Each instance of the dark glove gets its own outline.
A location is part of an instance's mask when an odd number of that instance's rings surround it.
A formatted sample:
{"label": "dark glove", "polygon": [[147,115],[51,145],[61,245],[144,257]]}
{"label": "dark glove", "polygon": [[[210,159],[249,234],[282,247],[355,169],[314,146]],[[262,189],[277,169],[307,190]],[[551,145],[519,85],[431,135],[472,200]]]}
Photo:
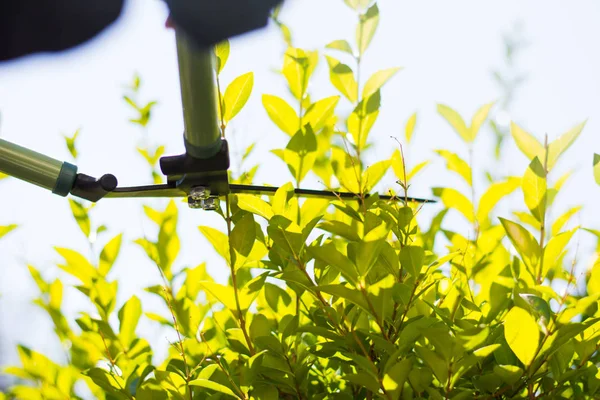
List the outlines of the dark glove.
{"label": "dark glove", "polygon": [[176,27],[182,29],[193,41],[199,47],[208,47],[228,38],[249,32],[266,26],[271,10],[283,0],[165,0],[171,12],[170,17]]}

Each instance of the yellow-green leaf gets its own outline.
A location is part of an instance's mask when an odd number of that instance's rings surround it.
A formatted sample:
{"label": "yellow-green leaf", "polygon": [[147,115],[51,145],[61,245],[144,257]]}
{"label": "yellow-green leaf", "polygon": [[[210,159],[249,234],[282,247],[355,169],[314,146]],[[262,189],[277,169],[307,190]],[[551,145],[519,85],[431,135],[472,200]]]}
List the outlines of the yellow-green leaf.
{"label": "yellow-green leaf", "polygon": [[476,112],[472,119],[470,129],[470,133],[471,141],[475,140],[479,131],[481,127],[488,117],[489,112],[495,103],[492,102],[484,105]]}
{"label": "yellow-green leaf", "polygon": [[270,118],[281,130],[291,136],[292,136],[300,129],[300,124],[298,116],[295,110],[284,100],[277,96],[264,94],[262,98],[262,103]]}
{"label": "yellow-green leaf", "polygon": [[15,224],[11,225],[5,226],[0,226],[0,238],[2,238],[13,230],[17,228],[17,225],[13,225]]}
{"label": "yellow-green leaf", "polygon": [[376,91],[373,95],[363,99],[355,108],[347,120],[347,124],[348,130],[352,135],[355,144],[361,149],[365,147],[367,142],[368,136],[374,124],[378,117],[381,104],[381,96],[380,91]]}
{"label": "yellow-green leaf", "polygon": [[79,279],[85,286],[91,285],[93,279],[98,275],[97,271],[91,263],[82,255],[74,250],[63,248],[57,248],[54,249],[64,258],[65,264],[60,264],[59,267],[68,273]]}
{"label": "yellow-green leaf", "polygon": [[222,257],[230,264],[230,253],[228,237],[222,232],[218,230],[208,226],[200,226],[199,229],[201,232],[211,244],[218,254]]}
{"label": "yellow-green leaf", "polygon": [[135,331],[142,313],[142,308],[140,300],[135,295],[129,300],[127,301],[119,311],[118,315],[120,323],[119,330],[119,334],[122,344],[128,347],[135,338]]}
{"label": "yellow-green leaf", "polygon": [[459,135],[464,141],[468,143],[472,141],[471,138],[470,131],[466,125],[462,117],[454,110],[448,106],[441,104],[437,104],[437,110],[440,115],[446,119],[446,120]]}
{"label": "yellow-green leaf", "polygon": [[551,238],[546,246],[544,250],[544,257],[543,268],[541,272],[541,278],[543,279],[546,275],[562,258],[567,246],[570,241],[576,230],[574,229],[569,231],[563,232]]}
{"label": "yellow-green leaf", "polygon": [[311,125],[313,132],[317,133],[318,132],[325,127],[326,123],[330,120],[333,115],[340,98],[339,96],[331,96],[318,101],[312,104],[308,109],[302,120],[303,125],[307,124],[307,123]]}
{"label": "yellow-green leaf", "polygon": [[477,213],[477,219],[481,224],[487,219],[489,219],[489,215],[501,199],[515,191],[521,185],[521,179],[512,177],[504,182],[498,182],[491,185],[481,197],[479,203],[479,207]]}
{"label": "yellow-green leaf", "polygon": [[525,203],[535,218],[540,222],[544,220],[547,206],[547,189],[546,172],[539,159],[535,157],[530,164],[522,180],[522,187]]}
{"label": "yellow-green leaf", "polygon": [[344,1],[348,6],[357,11],[361,12],[368,8],[370,4],[371,4],[373,0],[344,0]]}
{"label": "yellow-green leaf", "polygon": [[591,271],[590,278],[587,283],[587,294],[591,296],[591,295],[595,295],[600,294],[600,261],[594,265]]}
{"label": "yellow-green leaf", "polygon": [[366,13],[361,15],[359,24],[356,31],[356,40],[358,47],[359,56],[362,56],[367,49],[373,38],[379,24],[379,10],[377,4],[373,4],[367,11]]}
{"label": "yellow-green leaf", "polygon": [[353,56],[354,52],[350,44],[345,40],[337,40],[330,42],[326,47],[326,48],[331,49],[342,51],[347,53]]}
{"label": "yellow-green leaf", "polygon": [[69,198],[69,202],[72,213],[79,227],[86,237],[89,237],[91,232],[91,224],[87,209],[83,205],[83,204],[73,199]]}
{"label": "yellow-green leaf", "polygon": [[369,78],[366,83],[363,90],[363,98],[367,98],[373,94],[378,90],[398,72],[402,68],[396,67],[378,71]]}
{"label": "yellow-green leaf", "polygon": [[566,212],[557,218],[553,224],[551,232],[553,237],[559,234],[563,228],[572,217],[579,212],[582,208],[581,206],[577,206],[570,209]]}
{"label": "yellow-green leaf", "polygon": [[468,163],[456,154],[446,150],[436,150],[436,153],[443,157],[446,162],[446,168],[459,174],[467,183],[470,187],[472,184],[472,173],[471,168]]}
{"label": "yellow-green leaf", "polygon": [[537,353],[539,345],[540,335],[539,327],[533,317],[525,310],[519,307],[513,307],[506,316],[504,322],[504,336],[510,348],[524,365],[529,366]]}
{"label": "yellow-green leaf", "polygon": [[518,126],[516,123],[512,122],[510,128],[511,134],[518,148],[527,156],[529,160],[533,160],[536,157],[543,157],[545,153],[543,145],[533,136]]}
{"label": "yellow-green leaf", "polygon": [[428,165],[429,165],[430,161],[428,160],[423,162],[422,162],[413,167],[413,169],[408,173],[407,180],[410,181],[422,170]]}
{"label": "yellow-green leaf", "polygon": [[511,242],[520,255],[529,270],[533,275],[537,269],[541,254],[540,245],[530,232],[520,225],[512,221],[501,218],[499,218]]}
{"label": "yellow-green leaf", "polygon": [[230,51],[230,45],[229,40],[226,39],[216,45],[214,51],[217,58],[217,73],[219,74],[224,68],[229,57]]}
{"label": "yellow-green leaf", "polygon": [[106,276],[112,267],[120,251],[122,240],[122,234],[119,234],[108,242],[103,249],[100,255],[99,266],[98,270],[102,276]]}
{"label": "yellow-green leaf", "polygon": [[253,72],[249,72],[236,78],[226,89],[223,100],[224,106],[224,113],[223,117],[226,123],[227,122],[231,121],[242,109],[248,100],[252,91],[254,80]]}
{"label": "yellow-green leaf", "polygon": [[239,194],[237,197],[238,208],[239,207],[244,210],[260,216],[268,220],[274,215],[271,206],[267,203],[258,197],[254,195],[246,194]]}
{"label": "yellow-green leaf", "polygon": [[383,160],[372,165],[367,168],[363,175],[363,181],[362,179],[363,187],[363,192],[366,193],[370,192],[373,188],[383,177],[389,168],[391,163],[390,160]]}
{"label": "yellow-green leaf", "polygon": [[454,189],[450,188],[441,188],[437,187],[432,189],[433,194],[441,199],[445,207],[450,209],[454,209],[458,211],[470,222],[474,222],[475,218],[474,213],[472,202],[465,196],[461,193]]}
{"label": "yellow-green leaf", "polygon": [[79,128],[74,134],[72,137],[64,136],[67,148],[70,153],[75,160],[78,156],[78,152],[76,146],[76,142],[80,132]]}
{"label": "yellow-green leaf", "polygon": [[408,120],[405,127],[405,136],[408,144],[409,143],[410,143],[416,126],[417,120],[417,114],[415,111]]}
{"label": "yellow-green leaf", "polygon": [[306,92],[310,78],[318,62],[318,53],[315,51],[306,51],[301,49],[289,47],[284,56],[283,74],[288,83],[291,92],[298,100],[302,100]]}
{"label": "yellow-green leaf", "polygon": [[550,143],[548,147],[548,160],[547,169],[551,170],[558,160],[558,159],[574,142],[578,138],[586,124],[587,121],[584,122],[577,125],[564,134],[559,137]]}
{"label": "yellow-green leaf", "polygon": [[598,185],[600,185],[600,154],[594,154],[593,163],[593,172],[595,180]]}
{"label": "yellow-green leaf", "polygon": [[225,386],[216,382],[206,379],[200,378],[190,381],[189,384],[191,386],[195,386],[221,393],[237,399],[241,398],[235,394],[232,390]]}
{"label": "yellow-green leaf", "polygon": [[221,303],[228,309],[232,311],[236,311],[237,309],[234,290],[231,286],[226,286],[216,283],[212,281],[201,281],[199,283],[206,293],[210,295],[216,299]]}
{"label": "yellow-green leaf", "polygon": [[329,67],[330,75],[330,80],[334,87],[351,102],[354,103],[358,100],[358,85],[355,78],[353,70],[349,66],[330,56],[326,56]]}

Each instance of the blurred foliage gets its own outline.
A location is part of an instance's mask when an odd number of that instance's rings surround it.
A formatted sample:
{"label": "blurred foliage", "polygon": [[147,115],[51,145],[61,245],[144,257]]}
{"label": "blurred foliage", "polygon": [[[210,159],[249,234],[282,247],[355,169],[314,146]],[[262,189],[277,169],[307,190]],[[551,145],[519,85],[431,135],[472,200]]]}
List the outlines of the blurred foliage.
{"label": "blurred foliage", "polygon": [[[355,40],[337,40],[327,45],[327,52],[339,52],[347,61],[324,57],[335,95],[314,100],[309,84],[322,55],[316,51],[291,47],[291,33],[274,13],[288,45],[281,70],[291,103],[281,94],[263,94],[262,102],[273,127],[289,137],[287,147],[271,151],[288,167],[291,181],[269,198],[244,194],[228,196],[217,212],[223,219],[222,228],[200,225],[199,232],[229,267],[228,283],[217,283],[207,272],[205,263],[183,268],[179,263],[178,206],[173,200],[164,208],[144,206],[145,214],[154,227],[155,236],[136,239],[135,243],[156,266],[162,280],[144,290],[162,301],[163,313],[149,312],[136,295],[122,303],[118,301],[119,282],[110,277],[124,242],[121,234],[110,234],[98,255],[87,256],[68,248],[55,248],[62,260],[57,267],[77,279],[78,285],[67,289],[60,279],[48,280],[32,265],[28,268],[40,292],[34,302],[46,312],[68,356],[68,363],[58,364],[31,348],[18,346],[21,365],[4,369],[16,379],[5,399],[76,399],[84,397],[80,383],[85,384],[93,397],[101,399],[390,399],[597,398],[600,394],[600,309],[600,261],[586,273],[584,285],[577,281],[572,241],[579,228],[565,229],[580,208],[574,207],[550,222],[549,212],[568,174],[551,185],[547,177],[555,172],[557,162],[582,132],[583,122],[556,139],[542,142],[513,122],[510,136],[530,162],[523,176],[507,176],[475,191],[478,167],[452,150],[436,150],[448,169],[467,184],[468,194],[451,187],[432,188],[442,207],[426,229],[416,221],[423,206],[407,201],[411,179],[428,164],[428,160],[408,169],[404,154],[417,134],[417,113],[408,117],[402,140],[388,158],[366,165],[364,155],[370,148],[371,134],[379,116],[385,84],[399,72],[399,67],[379,70],[362,83],[359,70],[379,23],[379,9],[372,1],[345,0],[358,16]],[[252,72],[236,78],[222,92],[220,75],[230,54],[228,42],[216,47],[221,127],[224,136],[229,122],[242,110],[253,89]],[[448,105],[438,105],[438,112],[461,139],[471,154],[477,137],[491,133],[483,129],[495,102],[478,108],[469,124]],[[311,173],[328,188],[356,193],[357,201],[295,198],[292,191]],[[143,317],[177,334],[165,359],[155,360],[156,347],[138,334],[138,324]],[[93,221],[92,206],[71,199],[71,211],[82,233],[90,242],[107,229]],[[73,322],[64,315],[63,291],[79,290],[94,311],[81,311]],[[502,200],[517,191],[525,203],[508,218],[496,218],[495,209]],[[396,177],[395,201],[382,201],[373,191],[390,173]],[[140,106],[129,95],[125,99],[138,114],[131,122],[146,128],[154,102]],[[138,149],[153,172],[164,147]],[[469,225],[467,231],[447,226],[446,216],[453,214]],[[251,183],[258,166],[252,166],[231,181]],[[344,118],[335,110],[341,101],[350,103],[353,111]],[[594,155],[595,180],[600,181],[600,155]],[[67,139],[67,147],[76,158],[76,135]],[[130,90],[137,94],[141,83],[137,76]],[[242,157],[244,162],[255,147],[250,145]],[[15,227],[0,227],[0,237]],[[584,230],[600,239],[600,230]],[[600,255],[600,241],[594,259]]]}

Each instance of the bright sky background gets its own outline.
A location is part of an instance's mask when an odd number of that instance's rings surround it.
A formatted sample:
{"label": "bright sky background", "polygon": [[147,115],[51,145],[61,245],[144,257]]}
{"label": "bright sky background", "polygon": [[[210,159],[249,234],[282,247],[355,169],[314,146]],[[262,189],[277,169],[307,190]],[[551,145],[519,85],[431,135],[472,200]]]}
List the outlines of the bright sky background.
{"label": "bright sky background", "polygon": [[[523,20],[529,46],[517,61],[529,78],[513,102],[511,118],[541,139],[546,132],[552,139],[588,117],[589,121],[579,141],[569,150],[557,169],[578,169],[556,205],[561,212],[574,203],[587,205],[579,223],[600,229],[600,215],[595,209],[600,198],[600,188],[592,183],[592,151],[600,152],[600,24],[600,3],[594,0],[566,1],[416,1],[380,0],[381,23],[374,41],[365,57],[363,77],[381,68],[401,65],[405,68],[383,90],[383,111],[370,137],[376,143],[372,157],[389,157],[395,144],[388,136],[401,136],[406,119],[417,110],[419,115],[415,144],[408,151],[411,164],[430,158],[435,161],[412,185],[414,196],[429,196],[432,186],[448,185],[465,189],[458,180],[442,170],[443,162],[432,155],[433,149],[446,148],[466,156],[466,148],[434,109],[437,102],[447,103],[469,119],[478,107],[499,97],[501,92],[491,77],[491,69],[503,66],[502,33],[508,31],[516,20]],[[143,84],[140,101],[158,100],[147,135],[152,143],[167,144],[168,154],[182,153],[182,117],[173,33],[164,29],[165,7],[158,1],[130,0],[124,15],[117,24],[92,43],[71,52],[51,57],[34,57],[0,66],[0,136],[60,159],[69,160],[62,136],[81,128],[79,171],[98,176],[107,172],[115,173],[123,186],[148,183],[147,165],[134,149],[142,140],[142,130],[126,121],[133,115],[121,98],[135,71],[141,75]],[[16,180],[0,181],[0,225],[18,223],[21,227],[0,243],[0,365],[16,361],[15,344],[22,343],[43,351],[59,361],[63,356],[47,316],[30,302],[37,292],[25,265],[34,264],[47,277],[57,276],[55,245],[89,251],[70,213],[68,201]],[[287,97],[282,78],[271,71],[281,65],[284,46],[277,28],[271,28],[233,41],[232,54],[222,78],[226,82],[247,71],[255,72],[255,88],[249,104],[232,124],[229,138],[238,154],[256,140],[258,148],[247,164],[262,163],[255,183],[283,184],[290,179],[286,168],[268,150],[285,146],[286,137],[269,120],[260,103],[263,92]],[[124,231],[126,244],[110,278],[120,278],[119,305],[133,293],[141,297],[146,311],[157,303],[140,289],[160,281],[154,267],[130,241],[153,231],[142,215],[141,204],[164,204],[145,200],[104,200],[93,210],[94,221],[108,225],[110,237]],[[331,40],[354,38],[355,15],[339,0],[289,0],[281,17],[291,27],[297,47],[321,50]],[[181,207],[180,235],[184,244],[177,266],[192,265],[208,260],[210,270],[223,279],[223,266],[195,227],[219,222],[210,214]],[[523,175],[527,161],[511,142],[504,164],[495,166],[497,175]],[[314,99],[335,94],[329,82],[325,59],[321,59],[311,91]],[[490,166],[491,133],[487,127],[476,143],[476,164]],[[65,294],[65,307],[71,315],[82,309],[82,296],[71,288]],[[154,324],[143,320],[140,328],[153,344],[168,335]],[[590,239],[582,234],[582,255],[589,251]],[[510,206],[520,207],[523,201],[517,195]],[[304,186],[318,185],[314,179]],[[102,245],[109,235],[100,238]]]}

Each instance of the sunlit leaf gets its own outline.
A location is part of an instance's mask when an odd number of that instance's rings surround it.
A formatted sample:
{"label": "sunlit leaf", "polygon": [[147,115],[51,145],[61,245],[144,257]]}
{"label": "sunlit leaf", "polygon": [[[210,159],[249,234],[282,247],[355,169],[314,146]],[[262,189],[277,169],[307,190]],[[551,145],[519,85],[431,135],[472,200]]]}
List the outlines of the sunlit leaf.
{"label": "sunlit leaf", "polygon": [[544,155],[545,153],[543,145],[533,136],[518,126],[516,123],[512,122],[510,128],[512,137],[520,150],[527,156],[529,160],[533,160],[536,156],[543,160],[545,159]]}
{"label": "sunlit leaf", "polygon": [[224,68],[226,64],[230,54],[230,45],[229,40],[224,40],[216,45],[214,51],[217,58],[217,73],[220,73]]}
{"label": "sunlit leaf", "polygon": [[368,136],[374,124],[378,117],[381,104],[381,96],[380,91],[376,91],[374,94],[367,98],[365,98],[356,106],[354,110],[348,118],[347,122],[348,130],[352,135],[355,144],[361,149],[365,147],[367,142]]}
{"label": "sunlit leaf", "polygon": [[356,30],[356,41],[358,48],[359,56],[362,56],[367,49],[372,40],[377,29],[379,24],[379,9],[377,4],[373,4],[367,11],[366,13],[361,15],[359,25]]}
{"label": "sunlit leaf", "polygon": [[441,104],[437,104],[437,110],[440,115],[445,118],[447,122],[451,125],[457,134],[466,142],[471,142],[471,137],[469,129],[461,116],[454,110],[448,106]]}
{"label": "sunlit leaf", "polygon": [[331,49],[338,50],[349,54],[353,56],[354,56],[354,52],[349,42],[345,40],[336,40],[331,42],[326,46],[326,48]]}
{"label": "sunlit leaf", "polygon": [[595,180],[598,185],[600,185],[600,154],[594,154],[593,163],[593,172]]}
{"label": "sunlit leaf", "polygon": [[79,279],[83,284],[87,286],[91,284],[93,279],[98,276],[98,272],[92,264],[82,255],[74,250],[63,248],[58,248],[54,248],[60,256],[61,255],[64,259],[65,264],[58,264],[59,268]]}
{"label": "sunlit leaf", "polygon": [[368,193],[376,186],[383,177],[389,168],[391,163],[390,160],[384,160],[376,163],[368,167],[365,172],[363,178],[363,184],[364,192]]}
{"label": "sunlit leaf", "polygon": [[552,230],[551,232],[553,237],[559,234],[571,218],[579,212],[582,208],[582,206],[577,206],[570,209],[566,212],[557,218],[556,219],[552,226]]}
{"label": "sunlit leaf", "polygon": [[77,144],[76,142],[80,132],[79,128],[73,135],[72,137],[64,136],[66,144],[67,147],[71,155],[74,159],[78,159],[78,151],[76,146]]}
{"label": "sunlit leaf", "polygon": [[415,111],[408,120],[405,127],[405,135],[407,143],[411,142],[416,125],[417,121],[417,114]]}
{"label": "sunlit leaf", "polygon": [[541,251],[540,246],[536,239],[524,228],[520,225],[511,221],[501,218],[499,218],[511,242],[517,251],[521,256],[524,262],[527,266],[530,272],[534,273],[537,269],[541,255]]}
{"label": "sunlit leaf", "polygon": [[296,112],[286,101],[276,96],[264,94],[262,98],[262,103],[270,118],[281,130],[291,136],[293,136],[300,128],[300,124],[298,116]]}
{"label": "sunlit leaf", "polygon": [[461,158],[456,154],[446,150],[436,150],[436,153],[443,157],[446,162],[446,168],[457,173],[471,186],[472,184],[472,173],[471,168],[468,163]]}
{"label": "sunlit leaf", "polygon": [[539,222],[543,221],[545,217],[547,204],[547,191],[546,172],[539,159],[535,157],[530,164],[522,180],[522,188],[525,202],[532,214]]}
{"label": "sunlit leaf", "polygon": [[521,184],[521,179],[517,178],[509,178],[507,181],[494,183],[495,184],[490,185],[486,192],[481,197],[479,203],[479,207],[477,211],[477,220],[481,223],[490,217],[490,214],[501,199],[515,191]]}
{"label": "sunlit leaf", "polygon": [[230,257],[229,241],[227,235],[218,230],[211,227],[205,226],[200,226],[199,228],[200,232],[204,235],[211,244],[218,254],[229,263],[231,262]]}
{"label": "sunlit leaf", "polygon": [[13,225],[4,226],[0,226],[0,238],[4,237],[6,235],[12,231],[17,228],[17,225]]}
{"label": "sunlit leaf", "polygon": [[524,365],[529,366],[532,362],[538,350],[540,337],[539,327],[533,317],[525,310],[519,307],[513,307],[506,316],[504,320],[504,336],[510,348]]}
{"label": "sunlit leaf", "polygon": [[558,160],[561,155],[570,147],[579,136],[585,126],[587,121],[585,121],[577,125],[564,134],[559,137],[553,141],[548,145],[548,156],[547,154],[548,162],[548,170],[551,170]]}
{"label": "sunlit leaf", "polygon": [[355,78],[353,70],[349,66],[330,56],[326,56],[329,67],[330,75],[330,80],[334,87],[351,102],[354,103],[358,100],[358,85]]}
{"label": "sunlit leaf", "polygon": [[91,232],[91,224],[87,208],[80,202],[69,198],[69,202],[72,213],[79,227],[86,237],[89,237]]}
{"label": "sunlit leaf", "polygon": [[541,277],[544,278],[550,269],[554,267],[562,258],[563,254],[566,250],[566,248],[572,237],[576,231],[575,229],[569,231],[563,232],[551,238],[546,246],[544,250],[544,261],[543,268],[541,272]]}
{"label": "sunlit leaf", "polygon": [[274,215],[271,206],[267,203],[258,197],[253,195],[239,194],[237,196],[238,206],[244,210],[260,216],[268,220]]}
{"label": "sunlit leaf", "polygon": [[190,381],[189,384],[190,386],[194,386],[224,394],[237,399],[241,398],[235,394],[232,390],[225,386],[216,382],[206,379],[200,378]]}
{"label": "sunlit leaf", "polygon": [[318,132],[325,127],[326,123],[330,120],[333,115],[340,98],[339,96],[331,96],[318,101],[311,105],[302,119],[302,123],[311,125],[313,132]]}
{"label": "sunlit leaf", "polygon": [[454,189],[450,188],[441,188],[432,188],[433,194],[441,199],[445,207],[450,209],[454,209],[458,211],[470,222],[474,222],[475,218],[472,202],[468,198],[458,191]]}
{"label": "sunlit leaf", "polygon": [[310,78],[318,62],[318,53],[315,51],[306,51],[301,49],[289,47],[287,50],[284,57],[283,73],[288,83],[290,89],[295,98],[299,100],[303,99],[307,89]]}
{"label": "sunlit leaf", "polygon": [[119,335],[123,344],[128,347],[136,336],[135,331],[142,313],[142,309],[140,300],[134,296],[127,301],[119,311],[118,315],[120,323],[119,328]]}
{"label": "sunlit leaf", "polygon": [[397,67],[378,71],[372,75],[367,81],[364,87],[362,97],[366,98],[370,96],[380,89],[381,89],[383,85],[391,79],[401,68]]}
{"label": "sunlit leaf", "polygon": [[223,97],[224,111],[223,119],[227,122],[231,121],[242,109],[248,100],[251,94],[254,82],[254,77],[253,72],[249,72],[236,78],[227,88]]}
{"label": "sunlit leaf", "polygon": [[122,240],[122,234],[119,234],[108,242],[101,252],[98,270],[102,276],[106,276],[112,267],[120,251]]}
{"label": "sunlit leaf", "polygon": [[428,160],[415,165],[413,168],[408,174],[407,176],[407,180],[410,181],[420,172],[426,167],[429,165],[430,161]]}
{"label": "sunlit leaf", "polygon": [[471,142],[475,140],[479,131],[481,127],[487,119],[489,113],[491,109],[495,103],[488,103],[481,107],[474,115],[472,119],[470,129],[469,127],[470,132]]}

